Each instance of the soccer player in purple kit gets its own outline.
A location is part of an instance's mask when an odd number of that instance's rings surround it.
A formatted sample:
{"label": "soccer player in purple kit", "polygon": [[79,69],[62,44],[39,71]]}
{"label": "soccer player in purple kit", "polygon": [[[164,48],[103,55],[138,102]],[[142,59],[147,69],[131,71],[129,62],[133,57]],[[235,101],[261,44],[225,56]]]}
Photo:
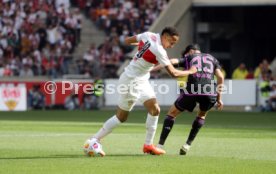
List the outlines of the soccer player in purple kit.
{"label": "soccer player in purple kit", "polygon": [[[197,103],[199,104],[199,111],[193,123],[188,137],[185,144],[180,148],[180,155],[186,155],[190,148],[192,143],[197,135],[200,129],[204,124],[208,112],[216,103],[219,110],[223,109],[223,103],[221,97],[222,90],[224,79],[218,60],[209,54],[201,53],[198,44],[193,44],[186,47],[183,58],[177,59],[171,59],[171,63],[175,65],[177,64],[185,69],[188,69],[193,66],[197,68],[197,72],[188,76],[188,79],[186,87],[178,98],[169,110],[164,121],[162,131],[160,137],[158,147],[162,149],[168,136],[173,127],[176,117],[182,112],[186,110],[192,113]],[[218,77],[217,78],[217,85],[214,80],[214,76]]]}

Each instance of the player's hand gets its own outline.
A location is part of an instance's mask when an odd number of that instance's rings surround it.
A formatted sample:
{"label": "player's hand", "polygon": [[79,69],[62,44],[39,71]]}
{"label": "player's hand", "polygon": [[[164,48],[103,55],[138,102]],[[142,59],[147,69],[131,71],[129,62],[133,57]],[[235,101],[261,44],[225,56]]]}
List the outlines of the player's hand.
{"label": "player's hand", "polygon": [[223,104],[222,100],[218,100],[217,103],[217,108],[218,110],[222,110],[223,108]]}
{"label": "player's hand", "polygon": [[134,43],[129,44],[133,46],[138,46],[139,45],[138,41],[136,44],[136,42]]}

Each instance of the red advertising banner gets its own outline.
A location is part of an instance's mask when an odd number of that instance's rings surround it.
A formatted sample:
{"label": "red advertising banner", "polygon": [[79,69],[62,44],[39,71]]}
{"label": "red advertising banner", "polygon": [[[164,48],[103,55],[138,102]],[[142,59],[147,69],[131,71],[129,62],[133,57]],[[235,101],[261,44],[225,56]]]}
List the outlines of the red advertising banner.
{"label": "red advertising banner", "polygon": [[46,106],[57,105],[63,105],[66,98],[68,96],[71,94],[77,94],[79,99],[80,103],[82,103],[82,98],[84,93],[83,88],[88,84],[92,87],[93,83],[89,81],[81,82],[61,81],[19,81],[0,81],[0,85],[3,84],[8,85],[12,85],[16,86],[20,84],[24,84],[26,87],[27,91],[27,95],[28,97],[28,92],[35,86],[39,86],[39,90],[44,94],[45,98],[45,102]]}

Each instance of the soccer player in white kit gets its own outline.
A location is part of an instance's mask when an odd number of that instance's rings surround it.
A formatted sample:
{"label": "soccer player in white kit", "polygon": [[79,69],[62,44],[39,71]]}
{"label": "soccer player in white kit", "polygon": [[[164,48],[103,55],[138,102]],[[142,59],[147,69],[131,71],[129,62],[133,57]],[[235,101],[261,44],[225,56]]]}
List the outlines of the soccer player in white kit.
{"label": "soccer player in white kit", "polygon": [[[166,153],[163,149],[156,147],[153,143],[154,136],[157,128],[158,118],[160,112],[160,108],[157,102],[155,94],[149,82],[150,72],[156,64],[160,64],[164,66],[169,74],[173,77],[186,76],[195,73],[196,69],[192,68],[185,71],[178,70],[174,68],[169,59],[165,49],[173,47],[179,40],[179,35],[176,29],[172,27],[165,27],[162,32],[161,35],[157,33],[147,32],[126,38],[125,43],[129,45],[138,44],[138,51],[133,58],[129,65],[125,69],[125,70],[121,75],[119,81],[119,85],[125,85],[124,90],[120,90],[117,113],[105,122],[102,127],[97,133],[93,135],[91,139],[95,139],[99,141],[108,134],[121,123],[126,121],[129,113],[138,100],[144,105],[148,112],[146,122],[146,136],[143,148],[143,152],[155,155],[160,155]],[[103,152],[102,156],[106,155]]]}

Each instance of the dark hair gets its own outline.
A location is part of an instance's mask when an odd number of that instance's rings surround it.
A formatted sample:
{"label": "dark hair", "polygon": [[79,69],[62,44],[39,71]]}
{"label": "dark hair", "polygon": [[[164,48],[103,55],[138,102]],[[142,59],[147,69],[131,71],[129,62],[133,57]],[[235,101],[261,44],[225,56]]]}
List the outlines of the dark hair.
{"label": "dark hair", "polygon": [[200,52],[200,46],[197,44],[191,44],[187,46],[182,54],[183,56],[189,52],[191,50],[199,50]]}
{"label": "dark hair", "polygon": [[171,27],[165,27],[162,31],[161,35],[167,34],[171,36],[179,36],[179,34],[177,30],[175,29],[177,28]]}

